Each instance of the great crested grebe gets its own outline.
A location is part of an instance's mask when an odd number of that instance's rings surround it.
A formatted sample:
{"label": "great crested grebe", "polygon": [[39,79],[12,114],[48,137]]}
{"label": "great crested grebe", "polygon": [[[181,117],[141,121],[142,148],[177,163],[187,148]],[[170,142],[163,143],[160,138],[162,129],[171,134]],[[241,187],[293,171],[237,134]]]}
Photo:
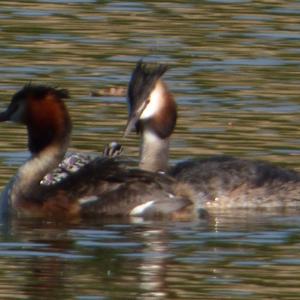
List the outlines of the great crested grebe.
{"label": "great crested grebe", "polygon": [[[45,175],[40,182],[40,184],[45,185],[51,185],[56,183],[60,181],[68,176],[72,173],[77,172],[81,168],[92,161],[98,156],[100,156],[95,153],[75,152],[66,153],[64,158],[55,169]],[[116,142],[111,142],[105,146],[102,153],[102,157],[112,158],[120,156],[123,151],[122,145]]]}
{"label": "great crested grebe", "polygon": [[205,159],[192,159],[178,163],[176,166],[168,168],[169,138],[175,127],[177,114],[175,101],[171,93],[161,78],[168,68],[163,65],[150,66],[139,60],[132,74],[128,89],[128,96],[129,114],[124,136],[134,129],[143,137],[140,148],[140,168],[146,170],[167,172],[181,182],[188,183],[197,195],[198,207],[214,207],[218,208],[233,207],[269,207],[300,206],[300,174],[295,171],[289,170],[261,161],[253,161],[225,156],[218,156]]}
{"label": "great crested grebe", "polygon": [[132,215],[136,216],[141,215],[171,214],[189,206],[191,202],[180,190],[180,186],[170,177],[141,170],[127,169],[113,159],[105,158],[96,158],[58,182],[47,186],[39,184],[43,177],[57,166],[63,158],[69,143],[71,131],[71,121],[63,99],[68,97],[67,91],[40,85],[26,85],[12,97],[11,102],[6,110],[0,114],[0,121],[12,121],[26,125],[28,133],[28,146],[32,157],[18,170],[17,174],[3,194],[1,203],[2,213],[12,212],[18,215],[59,218],[93,215],[121,216]]}

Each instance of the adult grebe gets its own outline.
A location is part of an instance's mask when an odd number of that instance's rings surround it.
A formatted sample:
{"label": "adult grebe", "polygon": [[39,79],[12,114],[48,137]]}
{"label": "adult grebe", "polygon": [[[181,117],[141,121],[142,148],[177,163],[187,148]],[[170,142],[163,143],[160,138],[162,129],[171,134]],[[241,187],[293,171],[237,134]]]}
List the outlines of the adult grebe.
{"label": "adult grebe", "polygon": [[63,99],[68,97],[67,91],[46,86],[29,84],[24,87],[14,95],[6,111],[0,113],[0,121],[12,121],[26,125],[28,133],[28,146],[32,157],[22,166],[2,197],[1,207],[4,212],[9,211],[22,215],[67,219],[71,217],[90,215],[101,215],[114,216],[171,214],[177,212],[191,204],[190,200],[180,193],[178,184],[170,177],[145,171],[124,168],[120,163],[108,158],[96,158],[58,182],[47,186],[40,184],[41,179],[61,162],[68,147],[71,131],[71,121]]}
{"label": "adult grebe", "polygon": [[150,66],[139,60],[132,74],[128,89],[128,98],[129,112],[128,121],[125,131],[125,136],[135,128],[142,138],[140,149],[140,168],[146,170],[167,172],[178,180],[189,184],[198,196],[198,207],[267,207],[290,206],[300,206],[300,174],[294,171],[285,169],[263,161],[252,161],[225,156],[219,156],[206,159],[193,159],[179,163],[175,167],[168,168],[169,144],[170,136],[175,127],[177,115],[175,99],[161,78],[168,68],[163,65]]}

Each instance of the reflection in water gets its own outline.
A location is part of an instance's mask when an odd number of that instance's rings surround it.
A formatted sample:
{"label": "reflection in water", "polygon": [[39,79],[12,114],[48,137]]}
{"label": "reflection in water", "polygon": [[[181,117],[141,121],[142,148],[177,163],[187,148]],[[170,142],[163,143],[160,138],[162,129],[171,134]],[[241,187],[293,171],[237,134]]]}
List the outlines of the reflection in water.
{"label": "reflection in water", "polygon": [[256,211],[237,211],[234,217],[231,213],[219,214],[208,221],[200,220],[180,223],[162,222],[134,222],[107,220],[91,220],[85,224],[75,224],[66,226],[61,224],[14,220],[7,231],[1,234],[0,253],[2,271],[1,285],[5,286],[8,294],[15,292],[22,297],[37,297],[38,299],[60,297],[66,298],[75,297],[99,297],[119,299],[172,299],[197,299],[204,293],[210,299],[219,299],[225,297],[235,297],[245,295],[250,299],[275,296],[279,292],[270,288],[284,276],[285,282],[280,284],[287,293],[289,286],[294,286],[295,293],[300,291],[292,282],[297,282],[299,257],[297,252],[300,229],[299,218],[291,212],[260,213]]}
{"label": "reflection in water", "polygon": [[[126,122],[127,109],[123,93],[111,94],[106,92],[115,87],[124,92],[133,66],[139,58],[146,57],[148,61],[169,63],[172,67],[165,77],[179,104],[179,120],[172,144],[172,162],[191,156],[224,154],[268,160],[299,169],[299,137],[299,51],[300,45],[299,22],[300,7],[298,1],[255,1],[226,0],[157,2],[149,1],[130,2],[73,0],[67,1],[45,0],[26,1],[0,1],[0,26],[2,46],[0,50],[1,92],[1,108],[5,107],[10,96],[27,82],[56,84],[70,90],[72,97],[68,104],[74,121],[73,148],[97,152],[110,140],[119,141]],[[206,220],[195,220],[184,222],[130,222],[122,220],[90,220],[89,222],[65,225],[27,220],[14,220],[1,226],[0,241],[1,287],[0,298],[7,299],[209,299],[297,299],[299,294],[299,243],[300,227],[298,211],[257,212],[245,211],[218,212]],[[17,126],[0,124],[0,179],[2,187],[15,172],[16,168],[28,157],[24,152],[26,135],[24,129]],[[129,156],[137,157],[138,141],[133,135],[125,145]]]}

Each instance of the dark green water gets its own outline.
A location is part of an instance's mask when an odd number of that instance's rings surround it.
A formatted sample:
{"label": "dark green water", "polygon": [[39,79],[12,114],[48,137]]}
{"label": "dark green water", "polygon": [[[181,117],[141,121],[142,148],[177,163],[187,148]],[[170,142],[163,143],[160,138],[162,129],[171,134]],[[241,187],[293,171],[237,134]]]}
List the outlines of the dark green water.
{"label": "dark green water", "polygon": [[[84,151],[100,151],[108,141],[117,140],[124,144],[128,155],[137,157],[138,142],[134,134],[127,140],[121,139],[126,120],[127,109],[124,96],[112,95],[106,92],[109,87],[125,88],[136,61],[143,57],[148,61],[168,63],[171,67],[164,78],[176,97],[179,108],[179,120],[172,142],[172,163],[189,156],[227,154],[254,159],[262,159],[300,170],[299,149],[300,23],[300,3],[296,1],[263,1],[231,0],[189,1],[138,1],[127,2],[82,0],[64,1],[39,0],[33,1],[0,1],[0,109],[4,108],[13,93],[29,82],[50,84],[69,89],[72,96],[68,103],[74,124],[72,148]],[[300,257],[299,253],[300,223],[299,212],[293,211],[268,213],[248,211],[237,211],[215,216],[208,220],[194,220],[186,222],[127,220],[93,220],[67,225],[19,220],[0,226],[0,299],[78,299],[82,300],[115,299],[299,299]],[[27,156],[25,129],[13,124],[0,124],[0,183],[3,187]],[[91,92],[96,90],[102,95],[95,97],[91,96]]]}

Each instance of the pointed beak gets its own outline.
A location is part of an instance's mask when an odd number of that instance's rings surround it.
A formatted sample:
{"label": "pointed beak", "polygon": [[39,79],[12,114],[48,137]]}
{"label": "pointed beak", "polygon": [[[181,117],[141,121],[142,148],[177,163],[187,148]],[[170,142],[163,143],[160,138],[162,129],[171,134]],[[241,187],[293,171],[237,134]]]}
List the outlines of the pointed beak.
{"label": "pointed beak", "polygon": [[0,122],[8,121],[10,119],[10,115],[8,110],[1,112],[0,115]]}
{"label": "pointed beak", "polygon": [[129,118],[124,131],[123,137],[127,137],[129,134],[129,133],[133,131],[138,120],[138,116],[134,114],[134,115]]}
{"label": "pointed beak", "polygon": [[140,117],[147,106],[149,102],[149,100],[145,101],[144,101],[140,107],[134,111],[129,114],[129,116],[127,124],[124,131],[123,137],[127,137],[131,131],[132,132],[135,129],[136,123],[139,121]]}

